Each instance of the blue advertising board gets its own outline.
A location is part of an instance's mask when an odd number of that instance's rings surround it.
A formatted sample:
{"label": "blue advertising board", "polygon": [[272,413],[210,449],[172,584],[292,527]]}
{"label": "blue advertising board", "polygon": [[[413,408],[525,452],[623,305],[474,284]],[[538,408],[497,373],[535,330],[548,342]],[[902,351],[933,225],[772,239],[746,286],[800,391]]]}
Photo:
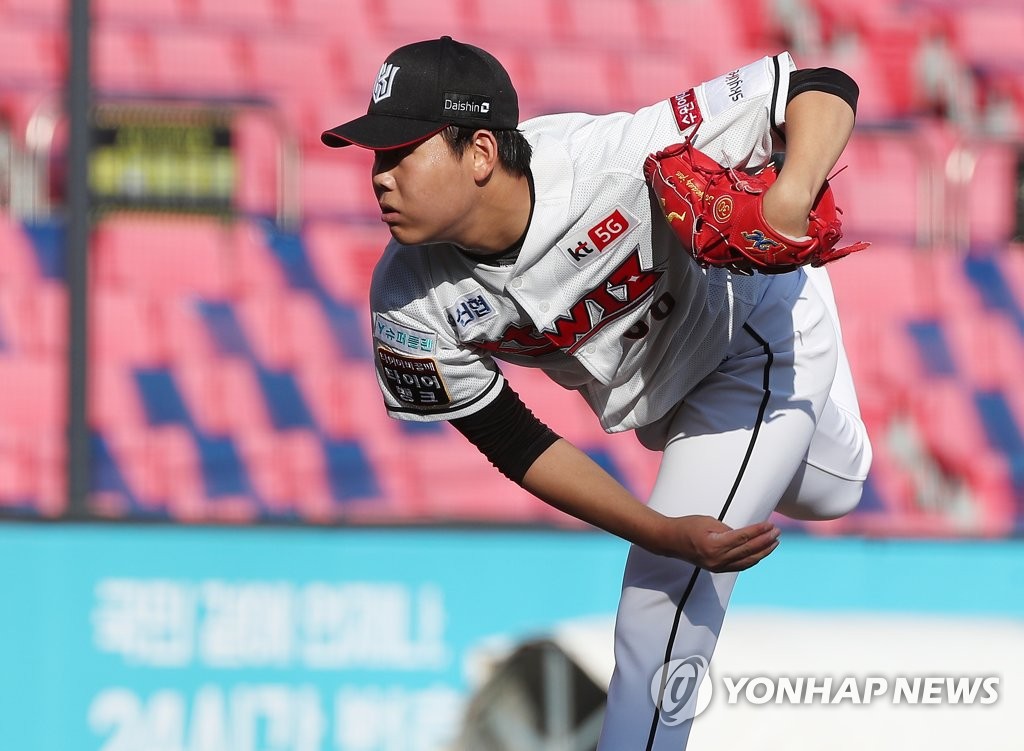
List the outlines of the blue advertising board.
{"label": "blue advertising board", "polygon": [[[521,640],[546,633],[561,622],[614,614],[626,544],[600,533],[533,530],[346,529],[12,524],[0,526],[0,748],[37,751],[438,751],[450,743],[473,685],[469,667],[475,653],[496,639]],[[795,537],[738,581],[732,609],[771,607],[804,610],[904,611],[1024,619],[1022,542],[907,542]]]}

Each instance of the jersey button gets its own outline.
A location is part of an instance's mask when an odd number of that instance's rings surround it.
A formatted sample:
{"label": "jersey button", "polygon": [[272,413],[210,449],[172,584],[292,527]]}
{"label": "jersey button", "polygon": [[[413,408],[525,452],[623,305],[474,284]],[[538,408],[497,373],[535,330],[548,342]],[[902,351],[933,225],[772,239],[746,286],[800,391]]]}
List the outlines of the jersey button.
{"label": "jersey button", "polygon": [[541,302],[538,307],[541,312],[547,312],[550,308],[550,304],[547,302]]}
{"label": "jersey button", "polygon": [[595,353],[597,349],[595,345],[588,345],[585,349],[586,354],[591,355]]}
{"label": "jersey button", "polygon": [[521,277],[514,277],[510,283],[510,287],[514,289],[519,289],[523,286],[523,281]]}

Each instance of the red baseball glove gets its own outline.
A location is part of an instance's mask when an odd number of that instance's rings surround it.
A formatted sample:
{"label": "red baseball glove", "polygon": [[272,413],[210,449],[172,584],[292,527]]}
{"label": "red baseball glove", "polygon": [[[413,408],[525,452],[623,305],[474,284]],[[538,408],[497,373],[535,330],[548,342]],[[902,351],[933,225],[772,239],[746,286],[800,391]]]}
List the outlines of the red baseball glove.
{"label": "red baseball glove", "polygon": [[835,247],[842,237],[840,213],[827,181],[809,215],[808,237],[796,240],[778,233],[765,221],[762,211],[763,194],[778,176],[773,164],[752,175],[726,168],[687,142],[678,144],[646,157],[644,175],[658,199],[667,220],[684,245],[702,266],[726,267],[736,273],[784,273],[804,265],[820,266],[870,246],[864,241],[841,248]]}

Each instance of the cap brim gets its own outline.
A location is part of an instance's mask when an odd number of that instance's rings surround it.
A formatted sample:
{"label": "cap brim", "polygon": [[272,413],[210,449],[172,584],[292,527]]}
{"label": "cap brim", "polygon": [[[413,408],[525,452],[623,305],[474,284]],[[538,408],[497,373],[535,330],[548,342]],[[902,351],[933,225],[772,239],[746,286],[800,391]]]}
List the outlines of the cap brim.
{"label": "cap brim", "polygon": [[400,148],[415,144],[428,138],[444,129],[446,125],[435,122],[373,114],[368,114],[354,120],[323,132],[320,139],[327,147],[337,148],[352,145],[375,150],[387,150]]}

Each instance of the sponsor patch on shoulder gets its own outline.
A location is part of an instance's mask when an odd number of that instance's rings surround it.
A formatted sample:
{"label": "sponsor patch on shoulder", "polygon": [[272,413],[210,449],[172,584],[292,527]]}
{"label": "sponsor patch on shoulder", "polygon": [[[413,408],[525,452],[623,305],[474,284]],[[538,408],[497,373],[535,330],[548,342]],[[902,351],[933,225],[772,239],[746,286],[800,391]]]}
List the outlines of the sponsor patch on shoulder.
{"label": "sponsor patch on shoulder", "polygon": [[376,354],[377,365],[383,382],[391,394],[400,402],[423,407],[434,407],[448,405],[451,400],[440,374],[435,360],[431,358],[415,358],[396,353],[384,347],[377,347]]}
{"label": "sponsor patch on shoulder", "polygon": [[449,321],[460,334],[480,322],[493,317],[496,313],[495,308],[485,296],[480,288],[463,295],[445,309]]}
{"label": "sponsor patch on shoulder", "polygon": [[435,333],[421,331],[400,325],[378,313],[374,320],[374,338],[385,344],[391,348],[414,354],[432,353],[435,349],[436,343],[436,337]]}
{"label": "sponsor patch on shoulder", "polygon": [[770,94],[774,86],[774,80],[762,60],[737,69],[703,84],[708,110],[708,116],[714,118],[736,105],[754,98]]}
{"label": "sponsor patch on shoulder", "polygon": [[591,227],[574,233],[564,238],[559,242],[558,247],[577,268],[582,268],[600,256],[603,251],[622,237],[637,224],[637,220],[624,208],[620,206]]}
{"label": "sponsor patch on shoulder", "polygon": [[704,119],[698,103],[694,89],[692,88],[669,99],[680,132],[684,132],[697,125]]}

